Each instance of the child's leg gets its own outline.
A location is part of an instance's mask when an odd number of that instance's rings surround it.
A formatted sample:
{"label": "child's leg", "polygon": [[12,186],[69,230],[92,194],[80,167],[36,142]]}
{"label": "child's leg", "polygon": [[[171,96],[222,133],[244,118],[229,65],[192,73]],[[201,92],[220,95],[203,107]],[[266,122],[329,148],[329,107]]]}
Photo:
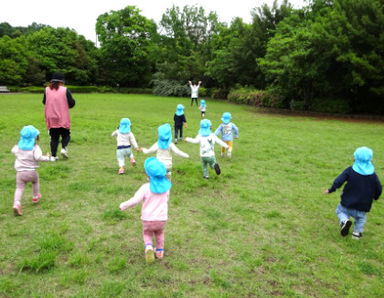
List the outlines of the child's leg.
{"label": "child's leg", "polygon": [[349,220],[350,219],[350,215],[347,208],[344,207],[339,203],[336,210],[337,217],[338,215],[340,225],[342,225],[344,222]]}
{"label": "child's leg", "polygon": [[365,222],[366,224],[366,212],[356,210],[355,214],[353,214],[354,220],[355,218],[354,225],[354,232],[359,233],[363,233]]}
{"label": "child's leg", "polygon": [[178,136],[178,132],[179,128],[176,126],[174,127],[175,133],[175,143],[177,143]]}
{"label": "child's leg", "polygon": [[179,129],[180,133],[180,140],[184,139],[183,138],[183,127],[182,125]]}
{"label": "child's leg", "polygon": [[228,152],[227,154],[230,159],[231,157],[231,156],[233,145],[233,141],[225,141],[225,142],[228,146]]}
{"label": "child's leg", "polygon": [[208,168],[207,164],[208,166],[207,158],[205,157],[201,157],[201,161],[202,165],[203,176],[204,178],[208,178],[209,176]]}
{"label": "child's leg", "polygon": [[32,192],[33,199],[34,198],[38,198],[39,196],[39,176],[37,172],[36,171],[32,171],[34,172],[31,172]]}
{"label": "child's leg", "polygon": [[120,167],[124,167],[125,163],[124,149],[117,149],[116,152],[118,162],[119,166]]}
{"label": "child's leg", "polygon": [[16,175],[16,188],[14,196],[14,201],[13,206],[20,205],[21,207],[21,202],[23,193],[27,182],[25,178],[24,178],[26,174],[25,170],[24,172],[17,172]]}
{"label": "child's leg", "polygon": [[162,259],[164,254],[164,233],[166,221],[162,221],[158,222],[158,227],[156,231],[155,230],[156,248],[156,253],[155,251],[156,256],[158,259]]}
{"label": "child's leg", "polygon": [[145,258],[147,263],[152,263],[154,260],[154,254],[152,242],[153,240],[153,226],[152,228],[153,222],[149,221],[144,221],[143,219],[142,223],[143,227],[143,238],[145,249]]}

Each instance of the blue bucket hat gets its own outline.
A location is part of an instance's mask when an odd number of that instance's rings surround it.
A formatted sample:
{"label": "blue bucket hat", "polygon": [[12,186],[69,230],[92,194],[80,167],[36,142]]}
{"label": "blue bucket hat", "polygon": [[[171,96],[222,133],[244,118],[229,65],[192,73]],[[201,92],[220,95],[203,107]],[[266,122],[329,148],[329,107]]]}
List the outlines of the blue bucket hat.
{"label": "blue bucket hat", "polygon": [[176,113],[177,116],[180,116],[184,114],[184,106],[182,104],[178,104],[177,106]]}
{"label": "blue bucket hat", "polygon": [[22,150],[32,150],[35,144],[35,140],[36,138],[40,133],[34,126],[30,125],[23,127],[20,132],[21,137],[18,143],[18,147]]}
{"label": "blue bucket hat", "polygon": [[200,100],[200,105],[204,107],[206,106],[205,100],[203,99]]}
{"label": "blue bucket hat", "polygon": [[161,149],[167,149],[169,146],[172,140],[172,135],[171,128],[170,124],[166,123],[158,127],[158,136],[159,134],[158,143],[158,147]]}
{"label": "blue bucket hat", "polygon": [[209,136],[211,133],[211,129],[210,129],[212,125],[210,120],[206,119],[202,119],[200,123],[200,127],[199,134],[202,136]]}
{"label": "blue bucket hat", "polygon": [[221,119],[225,124],[228,124],[230,121],[232,117],[230,113],[229,112],[225,112],[224,114],[223,112],[223,115]]}
{"label": "blue bucket hat", "polygon": [[166,170],[165,165],[156,158],[154,157],[150,157],[145,160],[144,167],[147,174],[150,178],[150,190],[154,193],[160,194],[165,192],[169,190],[172,186],[171,182],[166,178]]}
{"label": "blue bucket hat", "polygon": [[370,148],[366,147],[358,147],[354,153],[355,161],[353,166],[352,167],[354,171],[362,175],[369,175],[373,174],[375,170],[373,165],[371,161],[373,156],[373,152]]}
{"label": "blue bucket hat", "polygon": [[119,131],[121,133],[125,134],[130,132],[131,130],[131,123],[129,119],[127,118],[122,118],[120,122]]}

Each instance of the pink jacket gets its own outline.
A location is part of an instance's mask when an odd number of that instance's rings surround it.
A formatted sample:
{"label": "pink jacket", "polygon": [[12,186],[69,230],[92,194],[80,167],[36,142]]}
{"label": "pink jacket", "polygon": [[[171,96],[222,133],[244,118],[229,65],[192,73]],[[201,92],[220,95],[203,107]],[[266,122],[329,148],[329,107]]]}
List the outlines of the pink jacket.
{"label": "pink jacket", "polygon": [[46,94],[45,112],[45,116],[46,124],[48,129],[53,128],[59,128],[61,127],[66,129],[70,129],[71,125],[68,102],[66,95],[67,87],[59,86],[57,90],[53,89],[51,90],[48,86],[45,90]]}
{"label": "pink jacket", "polygon": [[148,221],[166,221],[168,218],[168,210],[169,190],[164,193],[160,194],[152,193],[150,190],[150,184],[145,182],[139,189],[131,199],[127,201],[120,204],[120,210],[124,210],[132,207],[143,201],[141,212],[141,220]]}
{"label": "pink jacket", "polygon": [[35,171],[39,166],[38,162],[41,161],[48,161],[51,159],[48,157],[43,155],[42,152],[41,148],[37,145],[36,144],[32,150],[22,150],[16,145],[12,148],[11,152],[16,156],[15,164],[14,166],[17,172],[18,171]]}

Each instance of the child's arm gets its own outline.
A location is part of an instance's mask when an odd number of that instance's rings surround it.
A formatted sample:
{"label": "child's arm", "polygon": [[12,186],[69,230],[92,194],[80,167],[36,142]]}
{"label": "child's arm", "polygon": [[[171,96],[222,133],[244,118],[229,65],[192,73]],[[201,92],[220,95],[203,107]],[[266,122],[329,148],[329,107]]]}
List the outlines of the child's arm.
{"label": "child's arm", "polygon": [[140,150],[138,145],[132,132],[131,132],[129,137],[130,141],[130,142],[135,148],[137,152]]}
{"label": "child's arm", "polygon": [[158,146],[157,142],[155,143],[148,149],[142,147],[141,149],[144,154],[148,154],[157,152],[158,148]]}
{"label": "child's arm", "polygon": [[141,202],[144,198],[145,190],[145,185],[144,183],[134,195],[131,199],[120,204],[119,209],[121,210],[125,210],[134,206]]}
{"label": "child's arm", "polygon": [[184,126],[187,130],[188,127],[187,125],[187,121],[185,115],[185,114],[183,114],[183,118]]}
{"label": "child's arm", "polygon": [[220,139],[215,135],[214,134],[215,142],[216,143],[217,143],[221,146],[225,148],[228,148],[228,145]]}
{"label": "child's arm", "polygon": [[238,128],[234,123],[232,123],[232,127],[234,131],[234,136],[236,139],[239,138],[238,131],[239,133]]}
{"label": "child's arm", "polygon": [[343,171],[343,173],[338,176],[334,181],[332,186],[325,192],[330,193],[331,193],[335,191],[343,185],[345,181],[347,181],[349,178],[349,168],[347,168],[347,169]]}
{"label": "child's arm", "polygon": [[220,124],[218,128],[215,130],[215,134],[216,136],[220,135],[222,128],[222,124]]}
{"label": "child's arm", "polygon": [[117,136],[118,132],[118,130],[116,130],[112,133],[111,137],[112,135],[112,137]]}
{"label": "child's arm", "polygon": [[171,151],[175,153],[177,155],[184,158],[189,158],[189,155],[186,153],[177,148],[175,144],[173,143],[170,144]]}
{"label": "child's arm", "polygon": [[376,174],[376,190],[374,198],[375,200],[379,200],[378,199],[380,196],[382,192],[382,186]]}
{"label": "child's arm", "polygon": [[51,160],[49,156],[46,156],[42,154],[42,150],[41,149],[37,144],[33,150],[33,156],[35,160],[40,161],[49,161]]}
{"label": "child's arm", "polygon": [[18,145],[13,145],[15,146],[11,149],[11,153],[16,154],[18,151]]}
{"label": "child's arm", "polygon": [[198,135],[194,138],[186,137],[185,140],[185,142],[190,142],[188,143],[196,144],[200,142],[200,135]]}

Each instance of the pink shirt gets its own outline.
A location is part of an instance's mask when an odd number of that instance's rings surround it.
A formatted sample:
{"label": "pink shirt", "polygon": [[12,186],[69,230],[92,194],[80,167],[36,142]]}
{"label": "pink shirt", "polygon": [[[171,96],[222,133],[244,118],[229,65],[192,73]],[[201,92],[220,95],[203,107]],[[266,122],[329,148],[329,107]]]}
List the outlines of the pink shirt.
{"label": "pink shirt", "polygon": [[53,128],[60,128],[62,127],[66,129],[70,129],[71,125],[68,102],[66,95],[67,87],[59,86],[57,90],[53,89],[51,90],[48,86],[45,90],[46,94],[45,112],[45,116],[46,124],[48,129]]}
{"label": "pink shirt", "polygon": [[166,221],[168,218],[168,210],[169,190],[164,193],[158,194],[151,192],[149,183],[144,183],[139,189],[131,199],[127,201],[120,204],[120,209],[124,210],[132,207],[143,201],[141,212],[141,220],[150,221]]}
{"label": "pink shirt", "polygon": [[40,147],[36,144],[32,150],[22,150],[16,145],[12,148],[11,152],[16,156],[15,164],[14,166],[17,172],[18,171],[32,171],[37,170],[35,169],[39,167],[38,161],[50,161],[49,157],[45,156],[42,155],[42,151]]}

